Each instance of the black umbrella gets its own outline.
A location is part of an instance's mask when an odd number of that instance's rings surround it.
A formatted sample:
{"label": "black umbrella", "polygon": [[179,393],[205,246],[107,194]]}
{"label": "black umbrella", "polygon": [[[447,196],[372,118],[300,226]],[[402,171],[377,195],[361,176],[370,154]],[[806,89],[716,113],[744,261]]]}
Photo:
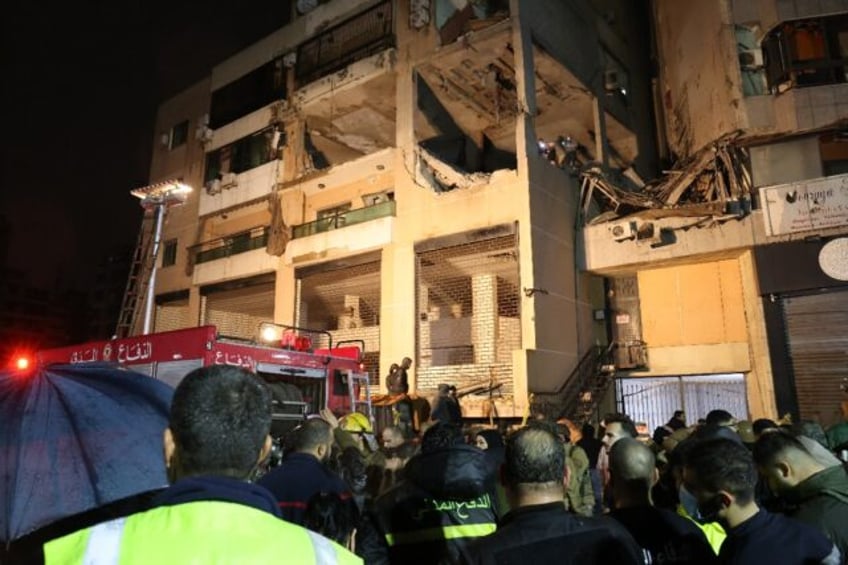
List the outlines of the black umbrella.
{"label": "black umbrella", "polygon": [[167,480],[163,457],[162,434],[167,424],[172,391],[170,386],[147,376],[104,364],[54,365],[29,370],[0,373],[0,542],[8,543],[57,520],[164,486]]}

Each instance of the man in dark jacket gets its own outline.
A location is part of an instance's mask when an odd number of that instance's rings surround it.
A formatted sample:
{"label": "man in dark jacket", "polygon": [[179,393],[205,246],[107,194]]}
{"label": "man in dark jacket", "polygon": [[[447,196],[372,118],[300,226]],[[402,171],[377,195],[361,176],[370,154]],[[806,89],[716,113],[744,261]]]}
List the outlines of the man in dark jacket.
{"label": "man in dark jacket", "polygon": [[500,476],[512,510],[505,516],[496,532],[469,545],[462,558],[468,564],[497,565],[538,563],[585,564],[644,564],[641,552],[631,536],[617,523],[606,518],[597,519],[576,517],[565,510],[563,498],[563,477],[566,470],[563,443],[556,435],[544,427],[530,426],[519,430],[507,440],[505,462]]}
{"label": "man in dark jacket", "polygon": [[768,563],[772,565],[822,564],[836,565],[842,562],[838,548],[819,531],[813,527],[778,514],[772,514],[760,509],[753,496],[757,477],[751,452],[739,442],[723,438],[702,440],[693,446],[688,453],[684,469],[685,487],[696,497],[701,520],[718,521],[726,527],[727,535],[719,553],[719,562],[740,565]]}
{"label": "man in dark jacket", "polygon": [[330,456],[333,439],[331,425],[322,419],[315,418],[306,421],[292,432],[291,445],[292,452],[285,457],[281,465],[273,469],[259,480],[258,484],[268,489],[277,499],[283,518],[290,522],[303,525],[305,511],[312,496],[320,492],[337,494],[353,506],[353,502],[348,488],[344,481],[326,467],[325,463]]}
{"label": "man in dark jacket", "polygon": [[462,413],[457,399],[451,392],[451,385],[443,383],[438,385],[437,392],[437,396],[433,404],[431,415],[431,420],[449,424],[461,424],[462,420]]}
{"label": "man in dark jacket", "polygon": [[820,529],[829,539],[835,543],[844,557],[848,557],[848,476],[844,467],[840,465],[825,467],[811,454],[797,438],[784,431],[776,431],[761,435],[754,448],[754,459],[771,492],[778,496],[785,504],[790,516]]}
{"label": "man in dark jacket", "polygon": [[421,453],[410,459],[405,468],[405,480],[379,497],[374,503],[372,512],[360,528],[357,539],[357,552],[370,564],[390,562],[396,564],[457,562],[462,548],[470,541],[495,531],[495,512],[485,453],[476,447],[464,444],[460,428],[440,423],[428,429],[422,440]]}
{"label": "man in dark jacket", "polygon": [[716,556],[702,531],[692,522],[671,511],[654,507],[650,495],[651,489],[658,479],[654,453],[648,446],[632,438],[622,438],[610,450],[610,487],[613,503],[613,508],[610,515],[624,526],[633,536],[638,544],[651,555],[653,563],[670,564],[709,564],[716,562]]}

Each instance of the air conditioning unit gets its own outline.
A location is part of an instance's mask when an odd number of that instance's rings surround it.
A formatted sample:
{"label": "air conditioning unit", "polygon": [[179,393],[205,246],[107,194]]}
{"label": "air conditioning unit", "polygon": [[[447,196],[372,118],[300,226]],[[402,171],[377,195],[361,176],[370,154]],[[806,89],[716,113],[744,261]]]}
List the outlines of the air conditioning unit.
{"label": "air conditioning unit", "polygon": [[283,65],[287,68],[292,68],[296,65],[297,59],[297,53],[294,51],[287,53],[283,56],[282,62],[283,60]]}
{"label": "air conditioning unit", "polygon": [[206,190],[209,195],[215,195],[221,192],[222,187],[220,179],[214,179],[207,182],[205,186]]}
{"label": "air conditioning unit", "polygon": [[764,65],[763,50],[759,48],[755,48],[755,49],[741,50],[738,55],[741,69],[748,71],[754,71],[763,69]]}
{"label": "air conditioning unit", "polygon": [[208,143],[212,141],[214,131],[205,124],[199,124],[195,131],[195,139],[201,143]]}
{"label": "air conditioning unit", "polygon": [[238,185],[238,181],[237,174],[230,172],[228,173],[224,173],[221,177],[221,188],[226,189],[232,188]]}
{"label": "air conditioning unit", "polygon": [[169,147],[171,138],[170,137],[170,133],[162,133],[161,135],[160,133],[159,141],[161,145],[165,147]]}
{"label": "air conditioning unit", "polygon": [[637,230],[636,222],[626,221],[614,223],[610,226],[610,232],[614,240],[620,242],[635,239]]}

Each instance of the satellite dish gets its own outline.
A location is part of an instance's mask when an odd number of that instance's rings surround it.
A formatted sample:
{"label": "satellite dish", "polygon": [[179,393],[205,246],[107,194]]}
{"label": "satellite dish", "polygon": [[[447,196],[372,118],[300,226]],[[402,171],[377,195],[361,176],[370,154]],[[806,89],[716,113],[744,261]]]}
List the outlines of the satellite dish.
{"label": "satellite dish", "polygon": [[305,14],[311,11],[316,8],[318,4],[318,0],[297,0],[296,5],[297,9],[300,14]]}

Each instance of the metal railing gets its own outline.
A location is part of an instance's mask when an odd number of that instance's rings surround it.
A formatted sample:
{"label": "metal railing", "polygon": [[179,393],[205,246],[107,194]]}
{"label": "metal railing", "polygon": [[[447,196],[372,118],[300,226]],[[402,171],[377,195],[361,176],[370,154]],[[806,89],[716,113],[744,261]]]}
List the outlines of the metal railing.
{"label": "metal railing", "polygon": [[390,47],[394,46],[392,1],[388,0],[352,17],[306,41],[298,47],[295,73],[297,85],[302,86],[347,66],[356,61]]}
{"label": "metal railing", "polygon": [[268,226],[258,226],[246,231],[201,243],[191,247],[190,250],[194,258],[194,263],[197,264],[216,260],[265,247],[268,241]]}
{"label": "metal railing", "polygon": [[311,222],[299,225],[293,227],[292,239],[304,237],[349,226],[396,214],[396,203],[393,199],[382,203],[337,214]]}
{"label": "metal railing", "polygon": [[533,408],[534,413],[544,414],[548,419],[554,420],[565,416],[573,419],[583,414],[577,414],[581,405],[587,403],[596,404],[600,400],[599,389],[606,389],[606,384],[615,372],[615,367],[612,361],[612,354],[614,343],[607,346],[594,346],[586,352],[577,365],[557,391],[548,393],[534,393]]}

